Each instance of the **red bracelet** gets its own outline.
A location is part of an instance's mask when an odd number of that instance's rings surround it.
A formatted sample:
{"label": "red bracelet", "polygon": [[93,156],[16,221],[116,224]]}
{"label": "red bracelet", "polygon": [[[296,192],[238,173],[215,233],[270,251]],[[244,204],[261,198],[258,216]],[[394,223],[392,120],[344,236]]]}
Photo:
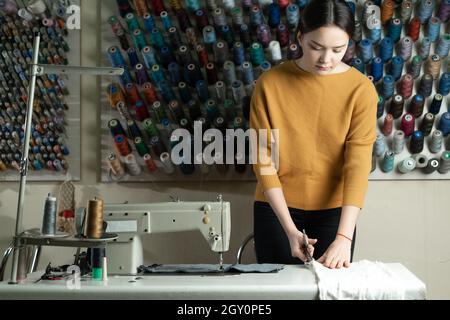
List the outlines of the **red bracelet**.
{"label": "red bracelet", "polygon": [[352,239],[348,237],[343,234],[339,233],[336,234],[340,236],[341,236],[347,239],[351,242],[352,242]]}

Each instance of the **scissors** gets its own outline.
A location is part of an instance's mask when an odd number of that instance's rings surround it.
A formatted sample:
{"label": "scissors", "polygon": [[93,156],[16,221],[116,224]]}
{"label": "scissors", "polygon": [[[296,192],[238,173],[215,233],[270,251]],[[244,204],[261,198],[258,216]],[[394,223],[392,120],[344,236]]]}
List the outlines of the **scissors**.
{"label": "scissors", "polygon": [[303,229],[303,243],[302,248],[306,257],[306,261],[305,264],[309,264],[314,260],[310,253],[308,249],[309,244],[309,240],[307,235],[306,234],[305,229]]}

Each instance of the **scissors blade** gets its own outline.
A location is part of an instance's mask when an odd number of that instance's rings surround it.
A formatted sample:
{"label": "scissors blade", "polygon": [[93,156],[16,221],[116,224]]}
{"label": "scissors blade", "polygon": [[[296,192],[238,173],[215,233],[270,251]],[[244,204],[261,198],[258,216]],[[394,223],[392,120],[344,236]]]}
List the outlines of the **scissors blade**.
{"label": "scissors blade", "polygon": [[307,260],[306,263],[310,263],[313,259],[308,249],[309,244],[309,240],[307,235],[306,234],[305,229],[303,229],[303,245],[304,253],[306,257]]}

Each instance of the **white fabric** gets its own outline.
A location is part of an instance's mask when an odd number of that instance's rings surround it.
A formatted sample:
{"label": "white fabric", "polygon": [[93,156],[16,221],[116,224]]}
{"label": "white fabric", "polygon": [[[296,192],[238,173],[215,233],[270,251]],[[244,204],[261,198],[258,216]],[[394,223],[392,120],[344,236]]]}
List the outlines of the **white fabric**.
{"label": "white fabric", "polygon": [[312,262],[312,268],[315,273],[319,289],[319,295],[321,300],[346,300],[350,299],[361,300],[405,300],[405,289],[390,270],[382,262],[372,262],[367,260],[363,260],[351,264],[350,268],[330,269],[315,261]]}

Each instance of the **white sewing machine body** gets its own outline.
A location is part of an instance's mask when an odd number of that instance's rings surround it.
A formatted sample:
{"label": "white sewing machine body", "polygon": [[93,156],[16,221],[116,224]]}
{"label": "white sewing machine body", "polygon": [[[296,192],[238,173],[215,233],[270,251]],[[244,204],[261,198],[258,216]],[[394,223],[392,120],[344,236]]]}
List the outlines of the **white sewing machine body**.
{"label": "white sewing machine body", "polygon": [[198,230],[207,242],[212,251],[219,253],[229,251],[231,221],[230,210],[230,203],[220,200],[216,202],[184,202],[180,201],[142,204],[104,204],[104,219],[108,224],[106,232],[114,233],[118,235],[117,239],[107,245],[108,273],[113,274],[136,274],[137,268],[143,264],[143,256],[142,235],[146,234]]}

